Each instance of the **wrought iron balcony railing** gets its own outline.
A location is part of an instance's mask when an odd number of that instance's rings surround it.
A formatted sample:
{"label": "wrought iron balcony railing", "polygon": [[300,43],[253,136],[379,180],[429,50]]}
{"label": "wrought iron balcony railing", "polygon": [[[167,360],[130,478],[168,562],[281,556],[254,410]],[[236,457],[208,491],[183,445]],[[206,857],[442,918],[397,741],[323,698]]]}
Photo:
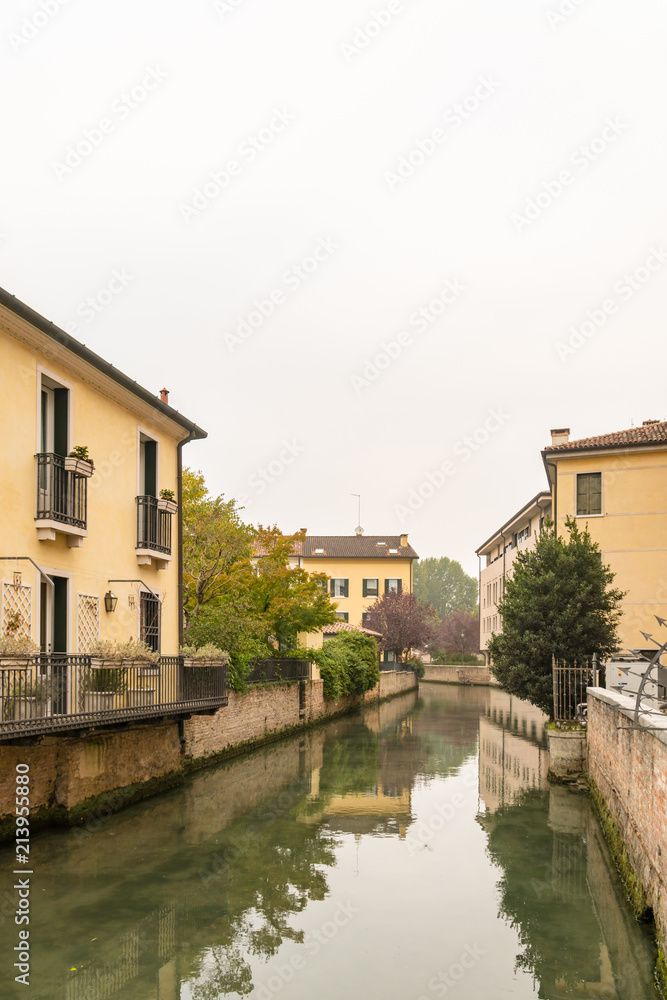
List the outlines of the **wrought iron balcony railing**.
{"label": "wrought iron balcony railing", "polygon": [[83,655],[50,654],[13,660],[0,658],[0,740],[14,739],[21,736],[78,729],[144,718],[185,715],[191,712],[206,711],[228,705],[227,662],[209,662],[201,666],[185,666],[183,657],[162,657],[155,663],[129,660],[115,666]]}
{"label": "wrought iron balcony railing", "polygon": [[87,528],[87,479],[66,469],[64,457],[51,453],[39,453],[36,457],[37,461],[36,520],[50,521],[83,529]]}
{"label": "wrought iron balcony railing", "polygon": [[136,497],[137,511],[137,549],[149,550],[171,556],[172,538],[172,512],[159,507],[157,497],[144,495]]}

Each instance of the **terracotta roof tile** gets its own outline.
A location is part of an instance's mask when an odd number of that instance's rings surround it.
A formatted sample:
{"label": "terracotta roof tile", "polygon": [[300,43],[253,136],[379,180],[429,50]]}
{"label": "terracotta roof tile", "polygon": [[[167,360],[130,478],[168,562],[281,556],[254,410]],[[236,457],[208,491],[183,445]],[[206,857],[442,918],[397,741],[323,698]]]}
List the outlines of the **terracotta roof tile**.
{"label": "terracotta roof tile", "polygon": [[356,536],[309,536],[298,547],[302,551],[295,551],[294,555],[300,555],[306,558],[395,558],[417,559],[418,555],[411,545],[401,546],[401,536]]}
{"label": "terracotta roof tile", "polygon": [[371,630],[361,626],[357,626],[350,623],[345,622],[341,620],[333,624],[325,625],[322,630],[324,634],[336,634],[342,631],[353,632],[361,632],[372,636],[381,637],[382,633]]}
{"label": "terracotta roof tile", "polygon": [[667,421],[647,422],[641,426],[598,436],[575,440],[556,445],[549,445],[544,450],[548,453],[557,453],[595,449],[634,446],[642,446],[654,444],[667,444]]}

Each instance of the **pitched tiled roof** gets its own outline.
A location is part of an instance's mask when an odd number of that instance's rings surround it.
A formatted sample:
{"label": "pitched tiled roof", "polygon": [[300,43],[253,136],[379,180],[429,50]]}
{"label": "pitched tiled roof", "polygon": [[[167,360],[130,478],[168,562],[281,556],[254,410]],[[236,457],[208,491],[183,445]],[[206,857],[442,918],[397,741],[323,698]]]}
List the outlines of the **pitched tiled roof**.
{"label": "pitched tiled roof", "polygon": [[579,450],[649,445],[654,444],[667,444],[667,422],[656,421],[646,423],[641,426],[607,434],[547,446],[544,451],[550,453],[556,452],[581,451]]}
{"label": "pitched tiled roof", "polygon": [[336,634],[342,631],[353,632],[361,632],[372,636],[381,637],[382,633],[371,630],[361,626],[357,626],[343,621],[342,620],[333,624],[325,625],[322,630],[323,634]]}
{"label": "pitched tiled roof", "polygon": [[401,546],[401,536],[356,536],[312,536],[308,535],[303,543],[298,543],[294,554],[307,558],[395,558],[417,559],[418,555],[410,545]]}

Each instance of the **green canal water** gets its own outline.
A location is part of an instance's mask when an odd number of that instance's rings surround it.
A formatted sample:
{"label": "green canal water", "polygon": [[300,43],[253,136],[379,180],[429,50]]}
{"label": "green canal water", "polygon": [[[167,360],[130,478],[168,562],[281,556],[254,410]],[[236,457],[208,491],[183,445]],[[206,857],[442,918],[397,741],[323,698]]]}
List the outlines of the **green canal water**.
{"label": "green canal water", "polygon": [[[198,773],[175,790],[102,819],[81,830],[50,832],[32,836],[31,986],[14,985],[11,964],[17,929],[6,919],[1,926],[2,996],[59,1000],[213,1000],[220,997],[292,1000],[432,1000],[443,997],[465,1000],[592,998],[655,1000],[653,945],[649,934],[634,921],[587,797],[547,783],[548,758],[541,715],[533,708],[494,689],[422,684],[421,690]],[[13,855],[0,850],[5,891],[12,893]]]}

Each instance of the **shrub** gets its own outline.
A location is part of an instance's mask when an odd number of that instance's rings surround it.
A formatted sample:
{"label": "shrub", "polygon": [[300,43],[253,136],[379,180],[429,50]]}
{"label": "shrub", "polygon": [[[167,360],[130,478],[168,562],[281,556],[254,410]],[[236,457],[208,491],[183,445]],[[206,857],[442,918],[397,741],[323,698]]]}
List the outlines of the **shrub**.
{"label": "shrub", "polygon": [[310,656],[318,665],[324,685],[324,696],[331,701],[344,695],[361,694],[375,686],[379,680],[377,645],[373,638],[360,632],[343,632],[326,641],[321,650],[310,651]]}
{"label": "shrub", "polygon": [[220,660],[229,661],[229,654],[221,649],[215,644],[210,642],[199,647],[193,646],[184,646],[180,648],[180,655],[186,658],[197,660]]}
{"label": "shrub", "polygon": [[425,674],[425,666],[421,656],[415,655],[406,662],[410,665],[418,678],[423,678]]}
{"label": "shrub", "polygon": [[156,663],[159,659],[159,653],[142,641],[131,637],[124,644],[109,640],[98,640],[89,651],[89,655],[103,659],[116,661],[120,664],[124,660],[135,660]]}

